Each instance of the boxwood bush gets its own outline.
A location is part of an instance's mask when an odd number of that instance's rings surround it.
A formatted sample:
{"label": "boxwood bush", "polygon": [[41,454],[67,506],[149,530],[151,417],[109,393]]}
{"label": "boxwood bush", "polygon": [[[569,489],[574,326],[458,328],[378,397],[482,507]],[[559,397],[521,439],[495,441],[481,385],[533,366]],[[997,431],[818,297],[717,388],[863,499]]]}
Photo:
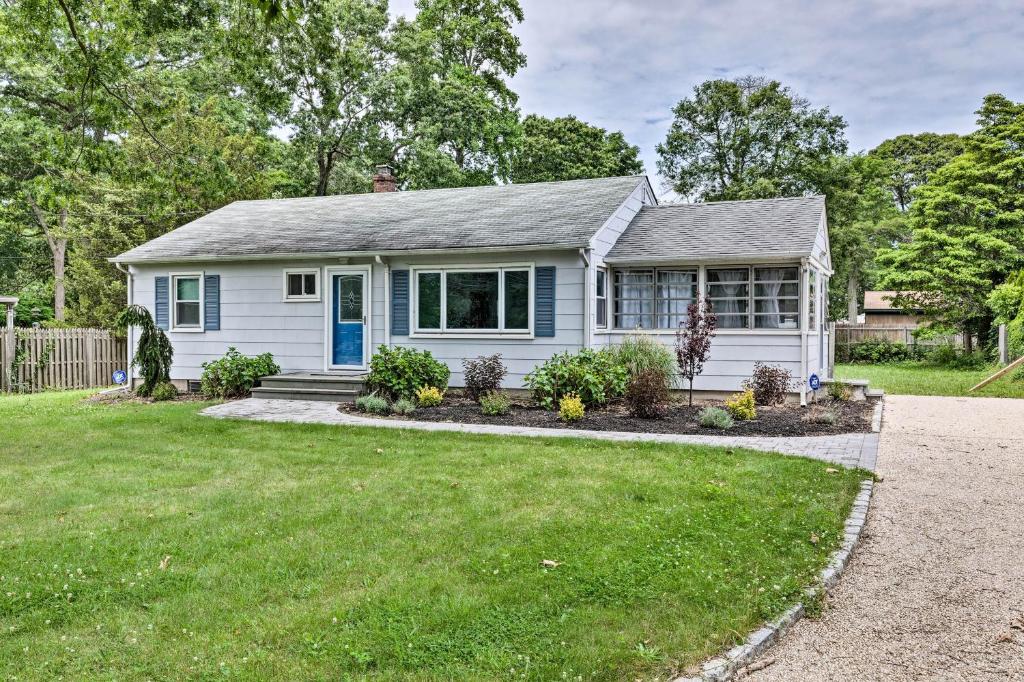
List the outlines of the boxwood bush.
{"label": "boxwood bush", "polygon": [[391,400],[402,398],[414,398],[417,390],[426,386],[435,387],[442,390],[447,388],[450,375],[450,370],[446,364],[435,359],[429,351],[423,351],[402,347],[389,348],[382,345],[377,350],[370,363],[370,371],[367,381],[369,388]]}
{"label": "boxwood bush", "polygon": [[617,361],[613,352],[606,350],[583,349],[576,353],[565,352],[555,355],[526,375],[524,382],[540,405],[547,409],[555,409],[562,396],[575,393],[585,406],[601,405],[622,396],[626,390],[628,379],[628,370]]}

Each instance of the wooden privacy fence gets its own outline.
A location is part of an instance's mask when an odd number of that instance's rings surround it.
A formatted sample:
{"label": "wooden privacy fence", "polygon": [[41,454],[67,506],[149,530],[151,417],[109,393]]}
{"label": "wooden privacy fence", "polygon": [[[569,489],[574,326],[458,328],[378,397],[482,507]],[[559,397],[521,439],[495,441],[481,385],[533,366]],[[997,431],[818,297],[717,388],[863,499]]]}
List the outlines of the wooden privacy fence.
{"label": "wooden privacy fence", "polygon": [[126,370],[127,340],[107,330],[99,329],[27,329],[19,328],[14,330],[14,353],[10,354],[10,331],[0,330],[0,366],[4,371],[0,373],[0,391],[32,392],[50,389],[72,389],[111,386],[113,372],[118,369]]}
{"label": "wooden privacy fence", "polygon": [[906,325],[886,326],[878,326],[858,324],[853,325],[836,323],[835,328],[835,345],[842,347],[869,340],[885,340],[911,346],[930,347],[944,345],[953,345],[959,348],[963,348],[963,335],[939,336],[923,339],[919,339],[913,336],[918,327]]}

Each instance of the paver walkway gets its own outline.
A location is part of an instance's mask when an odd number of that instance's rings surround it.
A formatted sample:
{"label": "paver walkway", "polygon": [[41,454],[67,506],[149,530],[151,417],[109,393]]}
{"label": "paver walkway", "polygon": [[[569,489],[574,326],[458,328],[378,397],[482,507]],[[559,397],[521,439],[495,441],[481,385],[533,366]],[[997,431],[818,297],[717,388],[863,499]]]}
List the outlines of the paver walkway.
{"label": "paver walkway", "polygon": [[776,662],[747,679],[763,680],[1024,680],[1024,399],[888,396],[877,471],[884,479],[876,485],[865,532],[820,621],[802,620],[761,662],[773,657]]}
{"label": "paver walkway", "polygon": [[878,433],[806,437],[738,437],[591,431],[575,429],[559,429],[437,422],[425,422],[371,418],[339,412],[336,404],[326,402],[261,399],[250,398],[207,407],[202,413],[212,417],[250,419],[262,421],[337,424],[341,425],[415,429],[429,431],[451,431],[482,434],[588,438],[621,441],[643,441],[740,447],[810,457],[850,467],[862,467],[869,470],[874,470],[878,443]]}

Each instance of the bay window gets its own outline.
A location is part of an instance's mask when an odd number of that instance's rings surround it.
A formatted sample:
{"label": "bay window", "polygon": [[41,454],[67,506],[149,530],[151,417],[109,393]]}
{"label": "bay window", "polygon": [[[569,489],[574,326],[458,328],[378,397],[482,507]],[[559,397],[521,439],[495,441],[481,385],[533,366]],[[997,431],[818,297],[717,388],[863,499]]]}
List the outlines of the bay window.
{"label": "bay window", "polygon": [[428,333],[460,332],[531,333],[532,270],[529,266],[478,268],[457,268],[415,271],[415,288],[414,325],[417,332]]}

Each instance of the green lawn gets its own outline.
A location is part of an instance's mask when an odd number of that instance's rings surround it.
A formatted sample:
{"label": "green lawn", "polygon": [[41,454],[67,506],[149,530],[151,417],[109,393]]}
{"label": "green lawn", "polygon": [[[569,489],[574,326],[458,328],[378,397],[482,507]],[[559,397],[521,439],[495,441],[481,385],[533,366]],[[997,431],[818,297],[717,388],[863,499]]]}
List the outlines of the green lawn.
{"label": "green lawn", "polygon": [[[413,679],[624,679],[662,677],[718,651],[797,599],[841,539],[843,522],[864,472],[827,472],[822,462],[742,451],[571,440],[485,437],[392,430],[220,421],[198,416],[199,403],[100,405],[66,393],[0,399],[0,679]],[[541,568],[544,558],[562,563],[555,569]]]}
{"label": "green lawn", "polygon": [[902,363],[886,365],[835,365],[836,378],[849,379],[869,379],[871,387],[883,389],[887,393],[896,394],[953,396],[978,396],[1024,398],[1024,381],[1013,381],[1014,372],[973,393],[966,391],[996,371],[999,367],[993,367],[982,370],[963,370],[947,369],[920,363]]}

